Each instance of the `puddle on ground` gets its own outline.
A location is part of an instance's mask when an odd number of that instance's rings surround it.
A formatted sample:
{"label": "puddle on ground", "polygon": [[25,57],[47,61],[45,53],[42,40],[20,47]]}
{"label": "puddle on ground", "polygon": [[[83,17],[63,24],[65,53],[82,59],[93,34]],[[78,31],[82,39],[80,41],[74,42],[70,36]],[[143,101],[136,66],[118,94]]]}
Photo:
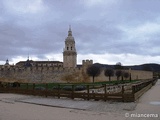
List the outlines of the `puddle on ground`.
{"label": "puddle on ground", "polygon": [[160,105],[160,101],[154,101],[150,102],[150,104],[155,105]]}

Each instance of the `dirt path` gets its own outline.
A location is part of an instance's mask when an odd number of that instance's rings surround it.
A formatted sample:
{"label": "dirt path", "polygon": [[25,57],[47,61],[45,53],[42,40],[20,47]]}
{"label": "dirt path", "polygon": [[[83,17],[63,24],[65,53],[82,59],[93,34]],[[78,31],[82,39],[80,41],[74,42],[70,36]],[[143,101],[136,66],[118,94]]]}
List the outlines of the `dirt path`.
{"label": "dirt path", "polygon": [[67,108],[52,107],[39,105],[25,103],[17,102],[17,101],[26,99],[27,100],[34,100],[38,100],[34,98],[36,97],[30,96],[26,96],[11,94],[0,94],[0,120],[123,120],[124,116],[125,115],[117,112],[116,113],[110,112],[105,112],[80,110]]}
{"label": "dirt path", "polygon": [[[160,80],[158,80],[155,86],[154,86],[149,90],[145,93],[141,97],[139,100],[137,105],[134,111],[129,112],[128,116],[129,114],[129,116],[127,120],[136,120],[136,118],[140,120],[160,120]],[[132,117],[131,119],[131,114],[135,114],[135,117]],[[138,117],[140,116],[142,116],[138,114],[142,114],[143,117]],[[158,118],[157,116],[158,114]]]}
{"label": "dirt path", "polygon": [[[138,102],[137,106],[135,107],[136,103],[125,103],[107,102],[93,101],[81,101],[77,104],[78,101],[66,100],[62,100],[51,98],[40,98],[32,96],[28,96],[11,94],[4,94],[0,93],[0,120],[158,120],[160,119],[160,80],[155,84],[157,85],[154,86],[143,95]],[[138,115],[142,113],[145,114],[158,114],[159,116],[159,117],[139,117]],[[35,103],[40,103],[52,105],[53,103],[53,106],[46,106],[31,104],[19,102],[22,101],[27,101]],[[56,105],[56,104],[61,107],[55,107],[52,107]],[[84,110],[79,110],[76,108],[80,107],[80,108]],[[130,115],[135,114],[135,117]],[[66,108],[59,108],[64,106]]]}

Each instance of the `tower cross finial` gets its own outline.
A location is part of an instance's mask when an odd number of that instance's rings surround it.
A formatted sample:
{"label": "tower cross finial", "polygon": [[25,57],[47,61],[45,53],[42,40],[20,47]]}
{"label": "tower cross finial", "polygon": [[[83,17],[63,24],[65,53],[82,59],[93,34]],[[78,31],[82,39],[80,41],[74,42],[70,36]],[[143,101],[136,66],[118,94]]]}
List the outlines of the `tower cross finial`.
{"label": "tower cross finial", "polygon": [[29,52],[28,54],[28,61],[29,59]]}
{"label": "tower cross finial", "polygon": [[71,25],[69,25],[69,31],[71,31]]}

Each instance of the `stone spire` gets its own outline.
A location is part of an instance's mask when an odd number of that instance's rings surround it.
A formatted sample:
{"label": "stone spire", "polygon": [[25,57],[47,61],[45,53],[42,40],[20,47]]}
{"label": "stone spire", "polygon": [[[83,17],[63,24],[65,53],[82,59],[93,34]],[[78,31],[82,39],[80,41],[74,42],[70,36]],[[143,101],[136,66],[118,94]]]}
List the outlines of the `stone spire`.
{"label": "stone spire", "polygon": [[71,25],[69,25],[69,27],[68,36],[72,36]]}

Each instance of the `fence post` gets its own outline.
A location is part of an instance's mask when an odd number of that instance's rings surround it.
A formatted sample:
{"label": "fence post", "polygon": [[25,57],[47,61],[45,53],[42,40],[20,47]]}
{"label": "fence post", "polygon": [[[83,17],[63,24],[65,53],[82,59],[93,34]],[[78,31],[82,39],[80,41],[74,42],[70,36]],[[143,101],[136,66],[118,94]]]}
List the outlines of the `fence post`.
{"label": "fence post", "polygon": [[[24,87],[24,94],[28,94],[29,93],[28,90],[28,83],[26,83],[26,90]],[[24,82],[24,84],[25,84],[25,83]]]}
{"label": "fence post", "polygon": [[7,88],[6,86],[8,93],[10,93],[10,89],[9,82],[7,82]]}
{"label": "fence post", "polygon": [[28,83],[26,83],[26,88],[28,91]]}
{"label": "fence post", "polygon": [[74,85],[72,85],[72,97],[70,98],[74,99]]}
{"label": "fence post", "polygon": [[104,84],[104,101],[106,101],[107,97],[106,99],[107,92],[106,88],[106,84]]}
{"label": "fence post", "polygon": [[45,97],[47,97],[48,89],[48,84],[46,82],[45,87]]}
{"label": "fence post", "polygon": [[[2,88],[2,83],[0,82],[0,89]],[[1,91],[1,90],[0,91]]]}
{"label": "fence post", "polygon": [[87,85],[87,99],[88,101],[90,96],[89,93],[89,85]]}
{"label": "fence post", "polygon": [[133,100],[131,101],[135,101],[135,96],[136,90],[136,86],[134,86],[136,85],[132,86],[132,92]]}
{"label": "fence post", "polygon": [[124,84],[122,87],[122,93],[124,93]]}
{"label": "fence post", "polygon": [[58,98],[60,98],[60,84],[58,84]]}
{"label": "fence post", "polygon": [[124,85],[122,85],[122,101],[125,102],[124,91]]}
{"label": "fence post", "polygon": [[35,90],[35,83],[33,83],[33,90]]}
{"label": "fence post", "polygon": [[35,83],[33,83],[33,93],[31,94],[35,95]]}
{"label": "fence post", "polygon": [[135,86],[136,85],[132,86],[132,94],[135,94]]}

